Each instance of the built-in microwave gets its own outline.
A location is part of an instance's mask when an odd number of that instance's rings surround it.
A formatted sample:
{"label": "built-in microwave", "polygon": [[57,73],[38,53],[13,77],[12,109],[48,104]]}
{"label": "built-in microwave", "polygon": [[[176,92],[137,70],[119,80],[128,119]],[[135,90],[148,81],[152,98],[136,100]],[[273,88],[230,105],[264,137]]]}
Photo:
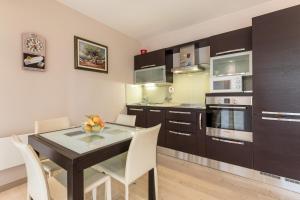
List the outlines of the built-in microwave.
{"label": "built-in microwave", "polygon": [[210,80],[210,84],[211,92],[214,93],[223,92],[221,93],[230,92],[242,92],[243,90],[243,85],[242,76],[225,76],[223,77],[212,77]]}

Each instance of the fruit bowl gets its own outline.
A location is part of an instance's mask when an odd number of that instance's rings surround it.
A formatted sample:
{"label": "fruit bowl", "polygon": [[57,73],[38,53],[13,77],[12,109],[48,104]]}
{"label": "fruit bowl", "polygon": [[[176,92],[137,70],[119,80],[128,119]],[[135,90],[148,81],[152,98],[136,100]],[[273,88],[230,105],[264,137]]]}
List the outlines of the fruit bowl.
{"label": "fruit bowl", "polygon": [[87,116],[87,120],[88,121],[84,122],[83,126],[83,130],[87,133],[99,133],[103,130],[105,125],[103,121],[100,117],[101,116],[95,115],[89,115]]}

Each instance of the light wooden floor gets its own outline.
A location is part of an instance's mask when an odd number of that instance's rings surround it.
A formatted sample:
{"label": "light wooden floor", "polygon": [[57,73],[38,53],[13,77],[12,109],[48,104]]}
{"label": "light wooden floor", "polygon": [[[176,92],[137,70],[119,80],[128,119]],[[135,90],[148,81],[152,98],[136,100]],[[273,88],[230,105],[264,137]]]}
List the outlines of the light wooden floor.
{"label": "light wooden floor", "polygon": [[[159,155],[159,164],[158,168],[159,180],[159,199],[162,200],[300,200],[300,194],[291,192],[275,187],[268,185],[215,170],[165,156]],[[143,200],[147,199],[147,176],[144,176],[130,187],[130,200]],[[24,184],[7,191],[0,193],[0,200],[26,200],[26,184]],[[113,200],[123,200],[123,186],[115,181],[113,181]],[[90,199],[90,195],[88,194],[86,199]],[[102,195],[99,195],[99,199],[103,199]],[[99,189],[103,191],[103,188]]]}

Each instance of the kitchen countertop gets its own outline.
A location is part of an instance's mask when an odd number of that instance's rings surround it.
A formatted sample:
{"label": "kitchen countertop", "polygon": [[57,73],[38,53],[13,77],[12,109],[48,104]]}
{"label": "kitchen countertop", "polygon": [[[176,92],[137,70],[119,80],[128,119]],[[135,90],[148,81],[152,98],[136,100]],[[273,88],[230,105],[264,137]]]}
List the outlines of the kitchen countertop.
{"label": "kitchen countertop", "polygon": [[181,103],[183,104],[169,103],[136,103],[132,104],[127,104],[127,106],[135,106],[148,107],[152,107],[169,108],[179,108],[196,109],[206,109],[205,105],[197,104],[189,104]]}

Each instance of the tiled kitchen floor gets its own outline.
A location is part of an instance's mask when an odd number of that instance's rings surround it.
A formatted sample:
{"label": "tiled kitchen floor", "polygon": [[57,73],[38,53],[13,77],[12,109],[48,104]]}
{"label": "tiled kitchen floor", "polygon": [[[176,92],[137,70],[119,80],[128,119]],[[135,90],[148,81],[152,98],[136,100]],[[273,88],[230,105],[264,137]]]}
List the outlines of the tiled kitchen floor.
{"label": "tiled kitchen floor", "polygon": [[[291,192],[265,184],[250,180],[197,165],[182,161],[177,160],[170,157],[159,155],[159,165],[158,169],[159,179],[159,200],[300,200],[300,194]],[[136,184],[131,185],[130,190],[130,200],[142,200],[147,199],[147,175],[138,180]],[[26,200],[26,183],[10,190],[0,193],[0,200]],[[123,186],[115,181],[113,181],[113,200],[124,200],[123,193],[124,191]],[[102,195],[99,195],[99,199],[103,199]],[[90,199],[90,195],[87,195],[87,199]]]}

